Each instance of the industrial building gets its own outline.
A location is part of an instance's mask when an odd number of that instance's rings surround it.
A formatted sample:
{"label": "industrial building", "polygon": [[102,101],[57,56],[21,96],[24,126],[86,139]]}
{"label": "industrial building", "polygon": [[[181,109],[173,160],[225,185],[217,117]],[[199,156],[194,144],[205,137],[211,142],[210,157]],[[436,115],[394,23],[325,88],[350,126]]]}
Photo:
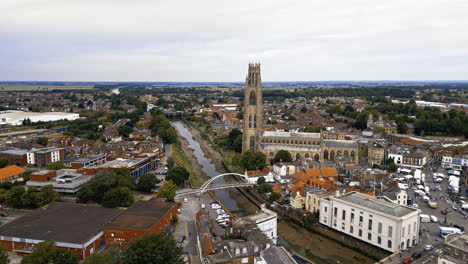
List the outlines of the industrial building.
{"label": "industrial building", "polygon": [[0,124],[7,125],[15,126],[19,126],[23,125],[23,121],[28,118],[32,123],[37,122],[45,122],[63,120],[68,120],[72,121],[80,118],[79,114],[75,113],[55,112],[45,112],[41,113],[37,112],[30,112],[12,111],[8,111],[0,114]]}

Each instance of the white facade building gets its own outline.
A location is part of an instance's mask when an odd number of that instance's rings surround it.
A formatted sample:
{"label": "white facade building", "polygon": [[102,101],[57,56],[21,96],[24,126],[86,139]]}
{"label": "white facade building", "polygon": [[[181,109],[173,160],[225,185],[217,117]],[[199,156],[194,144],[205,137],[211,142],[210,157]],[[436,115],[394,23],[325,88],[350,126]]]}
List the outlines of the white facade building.
{"label": "white facade building", "polygon": [[263,207],[262,207],[260,212],[256,214],[236,219],[233,223],[233,226],[241,226],[256,225],[261,232],[269,239],[271,240],[273,244],[277,244],[277,214],[274,212]]}
{"label": "white facade building", "polygon": [[324,225],[358,239],[391,252],[397,252],[417,245],[419,241],[419,210],[380,199],[360,193],[352,192],[345,195],[338,197],[331,196],[320,200],[320,211],[319,222]]}
{"label": "white facade building", "polygon": [[0,123],[9,125],[14,126],[18,126],[23,124],[23,120],[28,119],[32,122],[38,122],[40,121],[45,122],[63,120],[68,120],[72,121],[80,118],[79,114],[75,113],[55,112],[42,112],[44,113],[36,112],[20,112],[16,111],[14,112],[6,112],[0,114]]}

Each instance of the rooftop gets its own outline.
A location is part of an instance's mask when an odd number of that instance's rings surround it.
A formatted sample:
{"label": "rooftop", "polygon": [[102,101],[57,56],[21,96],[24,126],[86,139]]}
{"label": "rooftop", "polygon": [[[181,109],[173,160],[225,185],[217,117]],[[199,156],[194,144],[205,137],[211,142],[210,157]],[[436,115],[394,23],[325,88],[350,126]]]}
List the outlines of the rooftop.
{"label": "rooftop", "polygon": [[25,172],[27,171],[15,165],[11,165],[13,166],[10,166],[0,169],[0,179],[5,179]]}
{"label": "rooftop", "polygon": [[104,163],[98,167],[107,168],[120,168],[131,167],[135,165],[144,160],[143,158],[134,158],[124,159],[118,158],[118,159]]}
{"label": "rooftop", "polygon": [[353,140],[323,140],[324,146],[328,147],[347,148],[357,148],[357,143]]}
{"label": "rooftop", "polygon": [[316,133],[300,132],[288,132],[268,131],[264,131],[262,135],[264,137],[281,137],[300,138],[307,138],[320,139],[320,133]]}
{"label": "rooftop", "polygon": [[265,261],[269,264],[294,264],[296,263],[287,252],[283,247],[273,246],[261,251],[261,255]]}
{"label": "rooftop", "polygon": [[367,195],[355,192],[351,192],[340,197],[334,198],[335,199],[345,201],[363,207],[396,217],[401,217],[417,211],[419,210],[412,208],[386,201]]}
{"label": "rooftop", "polygon": [[121,214],[113,219],[104,226],[110,228],[114,227],[115,228],[131,229],[146,230],[150,229],[154,225],[176,205],[175,203],[169,202],[162,198],[153,198],[147,201],[139,201],[130,207]]}
{"label": "rooftop", "polygon": [[459,234],[452,234],[454,235],[449,235],[446,239],[445,244],[449,245],[450,246],[455,247],[458,249],[468,253],[468,237],[467,235]]}
{"label": "rooftop", "polygon": [[89,155],[82,157],[76,159],[69,162],[76,163],[85,163],[91,161],[95,159],[104,158],[107,156],[103,154],[102,155],[96,154],[92,155]]}
{"label": "rooftop", "polygon": [[0,150],[0,154],[13,155],[26,155],[28,151],[23,149],[10,148],[12,149],[8,149]]}
{"label": "rooftop", "polygon": [[99,205],[54,202],[45,207],[37,209],[30,213],[14,220],[0,227],[0,236],[40,240],[51,240],[59,242],[83,244],[102,231],[102,226],[110,220],[122,213],[123,209],[113,208],[105,208]]}

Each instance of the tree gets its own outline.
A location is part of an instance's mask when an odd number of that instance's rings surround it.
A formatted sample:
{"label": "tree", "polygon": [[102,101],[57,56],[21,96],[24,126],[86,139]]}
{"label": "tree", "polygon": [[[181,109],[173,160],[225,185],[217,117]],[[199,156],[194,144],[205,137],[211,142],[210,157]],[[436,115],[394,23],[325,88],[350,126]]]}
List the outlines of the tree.
{"label": "tree", "polygon": [[0,158],[0,168],[3,168],[9,165],[9,160],[6,158]]}
{"label": "tree", "polygon": [[394,163],[392,161],[392,163],[388,165],[388,168],[389,172],[396,172],[398,168],[398,166]]}
{"label": "tree", "polygon": [[385,128],[381,126],[377,126],[376,128],[375,126],[375,130],[380,131],[383,137],[386,137],[387,133],[385,130]]}
{"label": "tree", "polygon": [[232,147],[235,151],[236,152],[241,153],[242,151],[242,135],[238,136],[234,141]]}
{"label": "tree", "polygon": [[6,251],[5,250],[3,245],[0,245],[0,264],[9,264],[10,262],[10,260]]}
{"label": "tree", "polygon": [[126,138],[128,138],[129,134],[132,133],[133,129],[133,128],[125,124],[126,125],[123,125],[119,126],[118,130],[118,134]]}
{"label": "tree", "polygon": [[176,195],[177,187],[171,180],[164,182],[164,183],[161,187],[157,193],[157,197],[167,198],[167,200],[173,202]]}
{"label": "tree", "polygon": [[4,189],[0,189],[0,203],[5,203],[7,202],[7,198],[8,190]]}
{"label": "tree", "polygon": [[22,197],[25,192],[25,188],[22,186],[14,186],[8,191],[7,196],[7,204],[12,207],[16,208],[20,208],[23,206]]}
{"label": "tree", "polygon": [[275,192],[271,192],[269,197],[268,197],[271,202],[277,201],[281,196],[279,193]]}
{"label": "tree", "polygon": [[242,137],[242,133],[239,129],[235,128],[229,132],[229,133],[227,137],[227,144],[228,148],[232,148],[236,139],[240,136]]}
{"label": "tree", "polygon": [[120,206],[124,207],[128,207],[132,205],[134,202],[134,198],[133,193],[129,188],[125,187],[118,187],[110,190],[105,193],[101,204],[105,207],[109,207],[111,208]]}
{"label": "tree", "polygon": [[151,193],[151,191],[158,182],[159,182],[157,178],[154,174],[148,173],[142,175],[138,178],[137,189],[137,190],[142,192]]}
{"label": "tree", "polygon": [[357,119],[353,126],[354,127],[357,129],[362,130],[366,129],[367,127],[367,122],[364,118],[361,118]]}
{"label": "tree", "polygon": [[148,264],[164,264],[168,263],[175,264],[183,264],[184,262],[182,255],[182,249],[176,243],[172,236],[165,236],[160,233],[154,233],[152,234],[143,236],[134,240],[123,253],[123,257],[122,259],[125,264],[139,264],[143,263]]}
{"label": "tree", "polygon": [[167,160],[167,166],[169,169],[174,167],[175,163],[173,157],[169,157]]}
{"label": "tree", "polygon": [[396,122],[397,126],[397,133],[402,134],[406,134],[407,130],[408,130],[408,126],[407,126],[406,122],[405,122],[401,120],[400,120]]}
{"label": "tree", "polygon": [[266,157],[263,153],[259,151],[255,152],[249,150],[242,155],[240,164],[244,170],[257,170],[255,169],[262,170],[265,166],[266,168]]}
{"label": "tree", "polygon": [[53,186],[54,185],[48,184],[50,185],[46,185],[41,188],[39,194],[40,202],[40,206],[50,203],[59,199],[59,195],[55,190]]}
{"label": "tree", "polygon": [[75,253],[64,249],[60,249],[56,247],[54,242],[49,240],[44,242],[39,243],[34,246],[31,253],[24,256],[20,264],[78,264],[79,261]]}
{"label": "tree", "polygon": [[175,166],[174,168],[169,169],[169,171],[167,173],[166,180],[170,180],[174,183],[179,186],[184,184],[187,179],[188,181],[190,174],[184,167],[179,166]]}
{"label": "tree", "polygon": [[261,184],[266,182],[266,181],[265,177],[262,176],[257,179],[257,184]]}
{"label": "tree", "polygon": [[48,165],[47,168],[47,169],[52,170],[58,170],[66,168],[64,164],[62,163],[56,162],[58,163],[53,163]]}
{"label": "tree", "polygon": [[276,154],[274,158],[274,163],[281,162],[290,162],[292,161],[292,157],[290,153],[288,151],[284,150],[279,150]]}
{"label": "tree", "polygon": [[272,192],[272,186],[270,184],[263,182],[265,183],[257,184],[255,187],[258,192],[262,194]]}
{"label": "tree", "polygon": [[83,263],[84,264],[120,264],[120,253],[119,249],[115,248],[110,248],[109,250],[102,252],[97,253],[97,252],[94,253],[87,257]]}
{"label": "tree", "polygon": [[308,110],[306,106],[304,106],[299,110],[303,113],[306,113]]}
{"label": "tree", "polygon": [[39,190],[35,187],[29,187],[26,191],[22,196],[21,198],[22,204],[24,207],[31,208],[38,208],[40,205],[40,199]]}
{"label": "tree", "polygon": [[48,138],[46,137],[40,137],[36,139],[36,143],[42,145],[42,146],[46,146],[48,142]]}

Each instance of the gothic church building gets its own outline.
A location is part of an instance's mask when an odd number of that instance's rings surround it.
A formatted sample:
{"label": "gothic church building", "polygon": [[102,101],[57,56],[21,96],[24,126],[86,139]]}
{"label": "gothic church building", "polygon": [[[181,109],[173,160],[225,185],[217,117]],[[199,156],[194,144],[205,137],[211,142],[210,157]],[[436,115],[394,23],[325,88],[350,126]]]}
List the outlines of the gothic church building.
{"label": "gothic church building", "polygon": [[266,131],[262,130],[263,124],[263,104],[261,80],[260,64],[255,63],[249,65],[248,73],[246,79],[244,95],[243,138],[243,152],[250,150],[263,152],[266,156],[268,161],[271,161],[279,150],[286,150],[291,153],[294,160],[298,160],[304,158],[311,158],[317,161],[322,162],[326,160],[336,161],[345,160],[346,164],[353,165],[358,163],[358,143],[354,140],[347,140],[341,139],[337,140],[331,139],[327,139],[327,133],[290,132]]}

